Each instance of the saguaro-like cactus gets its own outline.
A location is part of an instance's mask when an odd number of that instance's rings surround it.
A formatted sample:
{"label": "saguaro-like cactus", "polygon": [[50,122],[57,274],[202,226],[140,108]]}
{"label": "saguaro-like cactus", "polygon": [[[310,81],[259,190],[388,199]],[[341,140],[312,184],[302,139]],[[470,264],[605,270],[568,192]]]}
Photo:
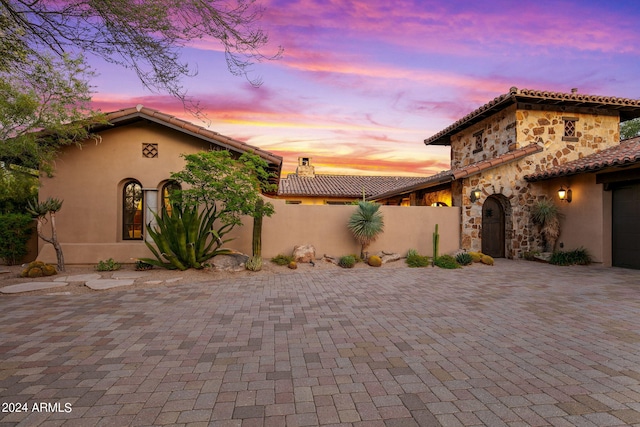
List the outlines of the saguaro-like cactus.
{"label": "saguaro-like cactus", "polygon": [[438,257],[439,245],[439,241],[438,224],[436,224],[435,227],[435,231],[433,234],[433,263]]}
{"label": "saguaro-like cactus", "polygon": [[252,250],[253,256],[256,257],[261,257],[261,249],[262,243],[261,239],[262,233],[263,214],[264,200],[260,197],[256,203],[256,207],[255,214],[253,220]]}

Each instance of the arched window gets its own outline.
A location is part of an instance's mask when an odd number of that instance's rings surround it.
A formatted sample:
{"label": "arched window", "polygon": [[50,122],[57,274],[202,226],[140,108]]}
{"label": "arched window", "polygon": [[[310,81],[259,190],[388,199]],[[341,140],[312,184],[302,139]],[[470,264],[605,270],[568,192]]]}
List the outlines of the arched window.
{"label": "arched window", "polygon": [[123,208],[122,212],[123,216],[123,240],[143,240],[144,208],[144,198],[141,184],[137,181],[132,180],[125,183],[123,190]]}
{"label": "arched window", "polygon": [[171,203],[171,199],[170,199],[172,192],[177,190],[181,190],[181,187],[179,183],[175,181],[168,181],[162,186],[161,195],[161,207],[164,207],[169,215],[171,215],[172,208]]}

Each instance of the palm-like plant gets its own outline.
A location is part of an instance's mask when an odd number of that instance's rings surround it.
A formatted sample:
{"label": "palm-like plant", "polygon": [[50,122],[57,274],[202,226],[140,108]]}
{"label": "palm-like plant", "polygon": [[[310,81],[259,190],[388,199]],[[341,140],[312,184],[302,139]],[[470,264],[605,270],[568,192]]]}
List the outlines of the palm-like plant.
{"label": "palm-like plant", "polygon": [[531,209],[531,218],[533,222],[541,227],[541,231],[545,244],[545,250],[553,250],[557,239],[560,233],[560,219],[561,215],[557,206],[552,201],[547,198],[543,198],[536,202]]}
{"label": "palm-like plant", "polygon": [[376,203],[364,201],[359,201],[357,210],[350,216],[348,223],[348,227],[356,239],[361,245],[361,258],[366,260],[365,252],[366,248],[374,241],[383,230],[384,224],[382,213],[379,211],[380,205]]}

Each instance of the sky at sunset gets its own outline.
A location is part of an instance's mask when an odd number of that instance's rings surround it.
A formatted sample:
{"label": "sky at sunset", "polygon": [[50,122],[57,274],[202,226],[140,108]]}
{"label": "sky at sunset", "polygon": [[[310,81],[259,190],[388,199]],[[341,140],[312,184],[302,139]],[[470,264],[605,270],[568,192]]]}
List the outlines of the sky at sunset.
{"label": "sky at sunset", "polygon": [[640,99],[640,1],[538,0],[439,1],[417,0],[262,0],[265,12],[260,23],[270,36],[269,46],[262,51],[267,55],[281,46],[285,49],[282,59],[254,64],[250,77],[263,79],[262,87],[252,87],[245,78],[233,76],[227,70],[224,56],[216,42],[201,41],[183,51],[183,58],[198,69],[198,75],[183,82],[190,95],[200,101],[208,120],[205,124],[185,111],[179,101],[144,89],[133,74],[112,65],[94,62],[99,75],[95,81],[94,105],[106,112],[141,104],[182,118],[284,157],[283,176],[294,171],[299,156],[311,157],[317,173],[371,175],[430,175],[449,168],[449,148],[424,146],[423,140],[494,98],[509,91],[510,87],[566,92],[578,87],[580,93]]}

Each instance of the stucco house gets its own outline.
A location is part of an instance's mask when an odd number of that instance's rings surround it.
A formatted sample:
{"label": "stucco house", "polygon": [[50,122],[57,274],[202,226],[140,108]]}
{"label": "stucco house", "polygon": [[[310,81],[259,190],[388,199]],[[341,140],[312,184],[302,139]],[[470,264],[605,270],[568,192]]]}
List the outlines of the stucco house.
{"label": "stucco house", "polygon": [[[54,176],[41,176],[39,195],[40,201],[52,197],[63,200],[63,207],[57,215],[58,238],[62,245],[66,262],[72,264],[93,264],[111,257],[126,261],[137,258],[151,256],[143,240],[147,235],[144,230],[153,219],[152,212],[158,212],[168,199],[168,191],[178,184],[170,180],[170,174],[184,169],[184,160],[180,155],[210,150],[229,150],[235,157],[249,151],[263,158],[279,179],[283,158],[263,150],[153,109],[139,105],[107,114],[108,124],[92,130],[99,139],[86,141],[81,147],[69,146],[62,148],[56,160]],[[41,241],[38,258],[44,261],[55,261],[53,247]]]}
{"label": "stucco house", "polygon": [[555,249],[587,248],[595,262],[608,266],[640,268],[640,145],[636,139],[620,143],[619,126],[622,121],[640,117],[640,100],[580,94],[577,90],[565,93],[520,89],[514,87],[424,141],[428,145],[451,146],[451,169],[432,176],[425,182],[380,194],[370,199],[382,202],[411,195],[418,205],[428,205],[439,200],[451,200],[452,205],[461,207],[461,247],[470,250],[480,250],[495,257],[515,258],[526,252],[541,249],[541,235],[530,217],[531,207],[540,199],[546,197],[556,201],[563,215],[560,235]]}
{"label": "stucco house", "polygon": [[[337,175],[316,173],[311,157],[299,157],[296,172],[288,175],[280,180],[277,197],[286,200],[286,204],[319,205],[341,205],[350,204],[363,198],[374,198],[378,195],[413,185],[417,185],[428,181],[423,177],[389,176],[359,175]],[[398,198],[396,205],[411,205],[410,194],[405,198]]]}

